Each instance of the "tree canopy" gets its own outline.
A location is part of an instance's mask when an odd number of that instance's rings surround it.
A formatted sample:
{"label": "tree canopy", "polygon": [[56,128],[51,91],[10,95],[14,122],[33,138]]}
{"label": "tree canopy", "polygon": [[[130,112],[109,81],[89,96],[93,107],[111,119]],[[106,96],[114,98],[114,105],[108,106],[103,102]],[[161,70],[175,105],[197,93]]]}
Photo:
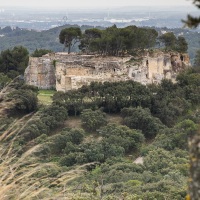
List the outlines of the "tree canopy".
{"label": "tree canopy", "polygon": [[94,131],[101,127],[102,126],[107,124],[106,116],[105,113],[102,112],[98,110],[97,111],[93,111],[90,109],[86,109],[82,111],[81,115],[81,119],[83,127],[87,129],[86,130],[90,131],[88,132]]}
{"label": "tree canopy", "polygon": [[61,31],[59,35],[59,40],[61,44],[64,44],[64,49],[67,48],[68,48],[68,53],[72,52],[71,51],[71,47],[72,49],[73,45],[79,41],[82,34],[81,29],[78,27],[68,27],[70,28],[66,28],[62,30]]}
{"label": "tree canopy", "polygon": [[38,49],[40,50],[36,49],[31,55],[33,57],[41,57],[46,54],[49,53],[53,52],[52,51],[47,49]]}
{"label": "tree canopy", "polygon": [[28,65],[29,57],[29,53],[27,49],[25,47],[21,46],[17,46],[12,49],[8,49],[4,51],[1,52],[0,57],[0,72],[2,72],[6,74],[9,78],[13,78],[20,74],[23,74],[25,69]]}
{"label": "tree canopy", "polygon": [[158,37],[158,33],[155,29],[149,28],[145,28],[137,27],[132,25],[124,28],[119,28],[115,25],[107,28],[103,30],[95,28],[86,29],[82,35],[80,28],[76,27],[72,27],[61,30],[59,37],[60,41],[64,46],[68,48],[68,53],[70,53],[72,47],[75,43],[79,42],[78,46],[81,51],[87,53],[97,53],[102,55],[117,56],[122,56],[126,54],[135,54],[136,51],[145,49],[154,48],[159,39],[164,45],[165,45],[166,49],[173,50],[180,52],[187,52],[188,46],[185,37],[181,36],[176,37],[173,32],[168,32]]}
{"label": "tree canopy", "polygon": [[[183,21],[188,27],[193,28],[197,28],[200,23],[200,17],[194,17],[190,15],[188,15],[187,20],[183,20]],[[193,0],[193,3],[196,7],[200,8],[200,0]]]}
{"label": "tree canopy", "polygon": [[166,49],[169,50],[173,50],[184,53],[187,52],[188,46],[188,45],[184,37],[179,35],[177,39],[173,32],[168,32],[163,34],[159,37],[159,40],[164,44]]}
{"label": "tree canopy", "polygon": [[147,48],[154,47],[158,34],[156,30],[155,29],[145,28],[141,28],[134,26],[130,26],[123,28],[119,28],[118,29],[116,25],[111,26],[113,27],[109,27],[104,30],[94,29],[87,29],[83,35],[81,39],[81,43],[79,47],[82,51],[91,52],[96,52],[100,54],[106,55],[110,55],[115,56],[122,55],[126,53],[132,53],[134,50]]}

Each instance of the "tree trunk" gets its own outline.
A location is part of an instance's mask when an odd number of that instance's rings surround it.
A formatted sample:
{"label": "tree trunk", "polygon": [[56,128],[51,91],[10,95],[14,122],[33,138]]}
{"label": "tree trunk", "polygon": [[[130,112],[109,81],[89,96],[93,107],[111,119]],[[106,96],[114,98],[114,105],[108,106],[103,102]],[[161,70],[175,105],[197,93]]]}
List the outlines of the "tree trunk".
{"label": "tree trunk", "polygon": [[71,50],[71,44],[69,44],[68,49],[68,54],[70,54]]}

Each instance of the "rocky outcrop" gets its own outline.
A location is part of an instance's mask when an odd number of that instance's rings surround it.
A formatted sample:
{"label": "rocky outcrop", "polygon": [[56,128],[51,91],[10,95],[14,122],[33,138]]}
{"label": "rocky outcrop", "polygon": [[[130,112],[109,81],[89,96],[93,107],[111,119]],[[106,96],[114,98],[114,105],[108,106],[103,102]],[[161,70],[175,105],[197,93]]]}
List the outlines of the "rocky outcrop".
{"label": "rocky outcrop", "polygon": [[66,91],[79,88],[84,85],[88,85],[93,81],[103,82],[107,81],[112,82],[118,81],[133,80],[143,84],[158,83],[164,78],[175,80],[177,73],[186,68],[190,65],[189,58],[186,53],[185,55],[177,54],[166,54],[162,52],[154,53],[151,57],[147,51],[145,56],[135,58],[132,56],[118,57],[94,55],[85,55],[61,53],[49,54],[39,58],[30,58],[29,65],[25,71],[25,80],[27,84],[38,86],[39,88],[48,89],[55,87],[59,91]]}

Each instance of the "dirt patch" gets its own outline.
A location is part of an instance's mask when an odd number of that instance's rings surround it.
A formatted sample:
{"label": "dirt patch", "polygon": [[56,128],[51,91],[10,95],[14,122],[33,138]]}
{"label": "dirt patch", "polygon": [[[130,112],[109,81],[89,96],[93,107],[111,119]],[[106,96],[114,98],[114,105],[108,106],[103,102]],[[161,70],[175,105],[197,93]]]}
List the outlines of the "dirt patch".
{"label": "dirt patch", "polygon": [[81,121],[80,117],[69,117],[68,121],[67,119],[64,125],[69,128],[82,128],[81,125]]}
{"label": "dirt patch", "polygon": [[139,157],[133,162],[136,164],[142,164],[143,166],[143,161],[144,163],[143,158],[144,157]]}
{"label": "dirt patch", "polygon": [[[82,125],[81,121],[80,116],[76,116],[76,117],[73,116],[68,118],[64,124],[65,127],[72,128],[82,128],[82,126],[80,125]],[[120,125],[122,125],[123,120],[121,116],[116,114],[108,114],[106,116],[109,124],[110,123],[114,123]]]}
{"label": "dirt patch", "polygon": [[109,123],[114,123],[120,125],[122,125],[123,120],[121,116],[118,114],[107,114],[107,118]]}

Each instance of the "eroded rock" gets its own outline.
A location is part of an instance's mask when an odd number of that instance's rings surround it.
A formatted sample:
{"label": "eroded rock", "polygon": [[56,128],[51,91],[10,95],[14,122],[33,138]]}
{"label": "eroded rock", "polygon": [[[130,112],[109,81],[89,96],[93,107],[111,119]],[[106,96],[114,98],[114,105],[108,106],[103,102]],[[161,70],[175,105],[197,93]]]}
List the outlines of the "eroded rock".
{"label": "eroded rock", "polygon": [[25,71],[25,80],[27,84],[38,86],[39,88],[44,89],[56,88],[57,91],[66,91],[79,88],[84,85],[89,85],[92,81],[103,82],[108,81],[110,82],[132,80],[139,82],[143,84],[158,83],[164,78],[175,80],[177,74],[191,65],[187,54],[178,54],[170,53],[166,54],[162,52],[157,53],[150,57],[148,53],[144,56],[136,60],[133,56],[117,57],[110,56],[92,55],[69,54],[62,52],[64,53],[53,53],[45,55],[39,58],[30,58],[29,65]]}

